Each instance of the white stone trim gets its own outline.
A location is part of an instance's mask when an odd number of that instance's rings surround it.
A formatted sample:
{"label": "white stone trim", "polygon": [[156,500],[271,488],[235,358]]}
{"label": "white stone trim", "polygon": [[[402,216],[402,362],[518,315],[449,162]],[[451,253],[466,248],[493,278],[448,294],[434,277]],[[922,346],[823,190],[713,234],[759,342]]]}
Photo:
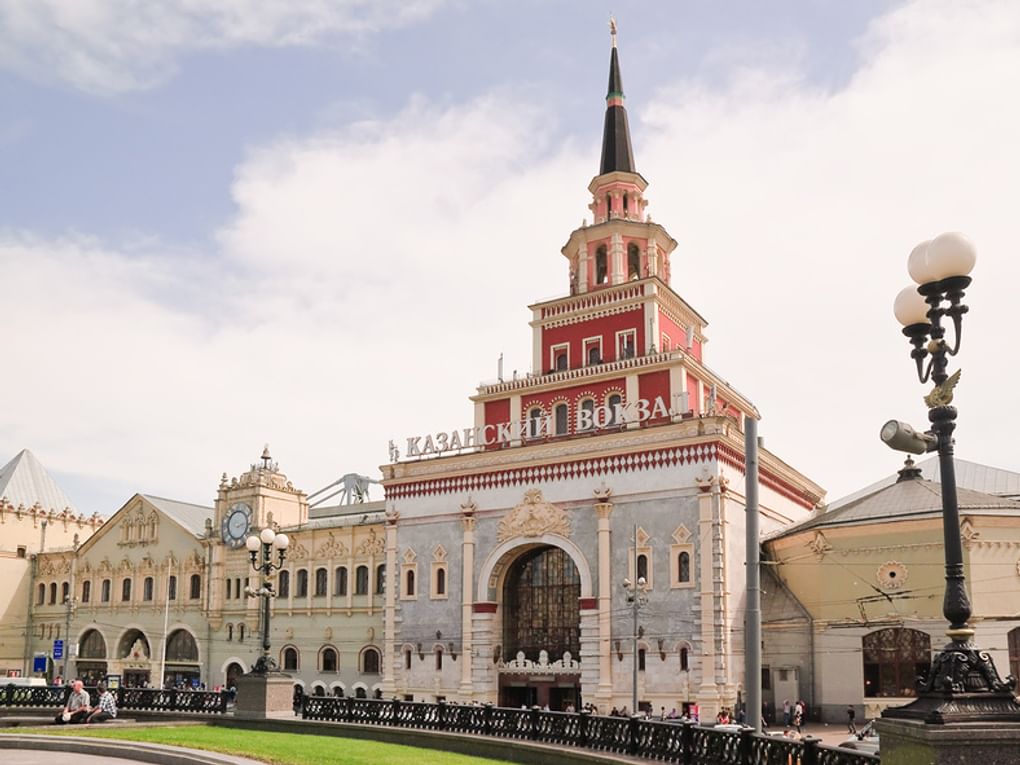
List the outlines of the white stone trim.
{"label": "white stone trim", "polygon": [[[561,548],[570,556],[578,570],[581,581],[581,599],[594,597],[590,567],[581,549],[569,539],[555,534],[545,534],[540,537],[532,538],[515,537],[500,544],[491,551],[479,569],[476,591],[480,597],[482,593],[486,594],[485,600],[500,601],[498,590],[498,582],[489,582],[497,573],[497,566],[509,561],[502,561],[516,550],[520,553],[538,546],[548,545]],[[491,591],[494,587],[497,591],[494,597]]]}

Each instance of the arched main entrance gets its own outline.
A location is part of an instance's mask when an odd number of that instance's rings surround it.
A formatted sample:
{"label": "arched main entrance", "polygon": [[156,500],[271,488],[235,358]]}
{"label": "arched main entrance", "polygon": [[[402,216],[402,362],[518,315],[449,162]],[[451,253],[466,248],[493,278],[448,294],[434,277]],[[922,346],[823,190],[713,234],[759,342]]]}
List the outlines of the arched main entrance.
{"label": "arched main entrance", "polygon": [[166,674],[164,678],[164,687],[197,687],[200,681],[200,669],[198,648],[194,636],[185,629],[176,629],[169,634],[166,645]]}
{"label": "arched main entrance", "polygon": [[77,674],[86,684],[93,685],[97,682],[105,680],[107,672],[107,650],[105,638],[97,629],[88,629],[79,640],[79,654],[77,664]]}
{"label": "arched main entrance", "polygon": [[144,687],[150,683],[150,673],[149,669],[151,652],[148,639],[141,630],[132,628],[124,632],[119,641],[116,656],[121,660],[122,682],[126,687]]}
{"label": "arched main entrance", "polygon": [[501,594],[502,616],[502,659],[500,663],[499,702],[502,706],[547,705],[554,710],[563,710],[569,705],[579,707],[580,671],[577,662],[580,652],[580,618],[581,576],[571,556],[561,547],[543,545],[526,550],[509,565],[504,578]]}

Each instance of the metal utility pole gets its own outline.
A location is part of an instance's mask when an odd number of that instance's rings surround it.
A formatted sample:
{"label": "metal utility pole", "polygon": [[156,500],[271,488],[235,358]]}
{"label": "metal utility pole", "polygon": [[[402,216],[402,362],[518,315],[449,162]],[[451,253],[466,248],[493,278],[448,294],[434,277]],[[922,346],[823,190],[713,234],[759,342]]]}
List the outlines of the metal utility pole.
{"label": "metal utility pole", "polygon": [[634,583],[628,578],[624,579],[623,586],[627,593],[627,600],[631,607],[633,616],[632,635],[632,707],[631,714],[637,714],[638,708],[639,635],[639,611],[647,602],[647,585],[644,576],[638,576],[637,553],[637,524],[633,530],[633,568],[636,580]]}
{"label": "metal utility pole", "polygon": [[759,527],[759,462],[757,428],[757,420],[751,417],[745,417],[745,473],[746,551],[746,586],[747,598],[745,624],[745,687],[746,691],[745,722],[759,733],[762,733],[761,640],[761,608]]}

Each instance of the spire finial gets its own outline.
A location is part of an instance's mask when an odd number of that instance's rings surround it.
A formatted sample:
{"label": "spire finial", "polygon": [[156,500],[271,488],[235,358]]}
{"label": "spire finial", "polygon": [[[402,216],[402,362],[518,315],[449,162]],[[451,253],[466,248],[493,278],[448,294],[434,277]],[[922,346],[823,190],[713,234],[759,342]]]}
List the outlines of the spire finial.
{"label": "spire finial", "polygon": [[614,16],[611,14],[610,16],[609,25],[611,36],[611,44],[612,48],[617,48],[617,24]]}

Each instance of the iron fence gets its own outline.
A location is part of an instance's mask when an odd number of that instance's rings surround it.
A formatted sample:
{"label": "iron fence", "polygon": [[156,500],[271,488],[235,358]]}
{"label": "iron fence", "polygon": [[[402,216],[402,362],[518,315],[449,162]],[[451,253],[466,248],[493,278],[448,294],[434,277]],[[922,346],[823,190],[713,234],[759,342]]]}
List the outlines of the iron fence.
{"label": "iron fence", "polygon": [[[111,691],[115,696],[118,710],[131,711],[150,711],[185,712],[209,714],[222,714],[226,712],[229,694],[225,691],[211,691],[120,687]],[[58,709],[65,704],[71,692],[71,686],[25,686],[7,685],[0,687],[0,707],[33,708],[49,708]],[[85,688],[94,702],[98,697],[94,687]]]}
{"label": "iron fence", "polygon": [[603,717],[584,713],[569,713],[475,705],[378,700],[346,697],[303,696],[301,714],[304,719],[402,727],[528,740],[640,757],[651,760],[696,765],[872,765],[880,761],[878,756],[822,745],[818,739],[808,737],[801,740],[758,734],[751,729],[723,731],[686,722],[655,721],[636,718]]}

